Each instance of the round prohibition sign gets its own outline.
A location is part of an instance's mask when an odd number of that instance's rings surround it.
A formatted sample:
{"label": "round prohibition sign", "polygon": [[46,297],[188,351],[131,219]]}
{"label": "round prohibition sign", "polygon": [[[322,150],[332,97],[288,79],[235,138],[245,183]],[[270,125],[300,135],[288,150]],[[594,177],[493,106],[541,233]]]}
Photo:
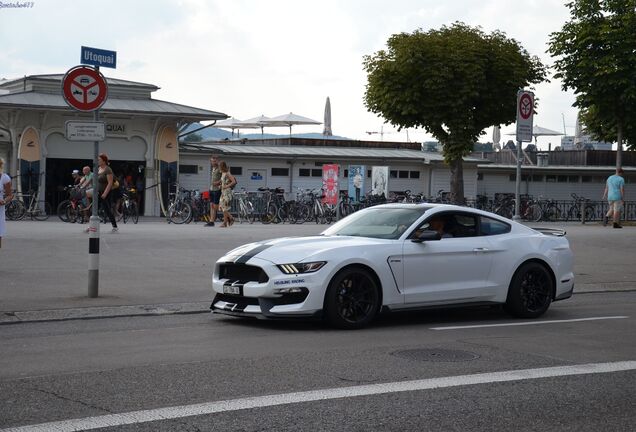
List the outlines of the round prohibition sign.
{"label": "round prohibition sign", "polygon": [[85,66],[76,66],[68,71],[64,77],[62,83],[62,92],[66,101],[71,107],[81,111],[93,111],[98,109],[103,105],[106,100],[108,92],[108,88],[106,80],[102,74],[96,70]]}
{"label": "round prohibition sign", "polygon": [[533,110],[533,105],[532,98],[527,92],[521,95],[519,102],[519,113],[523,120],[527,120],[532,114]]}

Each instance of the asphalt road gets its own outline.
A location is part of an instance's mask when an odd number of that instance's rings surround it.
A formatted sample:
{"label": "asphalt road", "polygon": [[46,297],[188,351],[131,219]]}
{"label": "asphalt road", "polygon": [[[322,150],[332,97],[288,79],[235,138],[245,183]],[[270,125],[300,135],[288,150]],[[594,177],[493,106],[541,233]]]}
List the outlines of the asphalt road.
{"label": "asphalt road", "polygon": [[[372,328],[356,331],[334,331],[318,323],[249,321],[208,314],[103,319],[0,325],[0,429],[58,421],[112,415],[121,421],[103,431],[291,431],[306,430],[369,431],[473,430],[633,431],[636,420],[636,291],[576,294],[571,300],[555,303],[538,324],[524,325],[495,309],[485,308],[398,314],[382,317]],[[550,368],[599,363],[611,369],[630,361],[626,369],[595,373],[589,366],[571,375],[550,376]],[[387,383],[378,394],[356,394],[363,386]],[[425,380],[435,388],[402,388],[410,380]],[[224,411],[204,415],[186,416],[197,411],[191,404]],[[502,372],[527,370],[509,381],[496,381]],[[136,423],[122,425],[120,413],[136,412]],[[484,373],[479,384],[465,384],[464,379]],[[182,406],[169,411],[178,418],[159,420],[151,415],[168,416],[166,408]],[[40,430],[72,430],[47,425]],[[270,395],[283,395],[276,398],[254,398]],[[339,395],[344,388],[353,394]]]}
{"label": "asphalt road", "polygon": [[[207,302],[211,301],[211,275],[214,262],[230,249],[249,242],[287,236],[311,235],[320,233],[327,226],[308,223],[300,225],[281,224],[277,225],[237,224],[230,228],[206,228],[202,224],[170,225],[160,218],[146,218],[137,225],[122,224],[118,234],[110,234],[106,225],[102,225],[100,248],[100,281],[98,298],[88,298],[88,237],[82,231],[84,226],[77,224],[67,224],[52,218],[44,222],[21,221],[8,223],[8,234],[2,241],[3,246],[0,250],[0,323],[3,313],[13,313],[17,311],[42,311],[56,309]],[[557,224],[552,226],[565,227],[575,256],[576,291],[636,290],[636,270],[633,246],[636,241],[636,227],[626,227],[620,231],[602,227],[598,224]]]}

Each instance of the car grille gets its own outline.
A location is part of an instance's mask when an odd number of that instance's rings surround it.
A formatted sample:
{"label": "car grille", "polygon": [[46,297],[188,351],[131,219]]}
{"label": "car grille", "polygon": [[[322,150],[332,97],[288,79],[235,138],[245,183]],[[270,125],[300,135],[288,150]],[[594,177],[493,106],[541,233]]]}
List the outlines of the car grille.
{"label": "car grille", "polygon": [[253,298],[233,295],[221,294],[220,293],[215,296],[214,302],[221,301],[225,302],[239,305],[243,310],[246,306],[251,305],[259,306],[259,302],[257,298]]}
{"label": "car grille", "polygon": [[267,275],[262,268],[255,266],[245,264],[227,263],[223,263],[219,265],[219,279],[229,279],[240,283],[253,282],[266,283],[269,279]]}

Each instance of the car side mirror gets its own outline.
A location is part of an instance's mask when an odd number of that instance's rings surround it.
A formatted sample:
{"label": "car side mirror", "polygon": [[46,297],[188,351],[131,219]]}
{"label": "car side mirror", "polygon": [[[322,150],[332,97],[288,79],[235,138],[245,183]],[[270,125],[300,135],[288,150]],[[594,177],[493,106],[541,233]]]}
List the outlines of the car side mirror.
{"label": "car side mirror", "polygon": [[423,230],[416,238],[412,239],[412,242],[420,243],[426,241],[434,241],[441,240],[442,237],[440,233],[436,231],[432,230]]}

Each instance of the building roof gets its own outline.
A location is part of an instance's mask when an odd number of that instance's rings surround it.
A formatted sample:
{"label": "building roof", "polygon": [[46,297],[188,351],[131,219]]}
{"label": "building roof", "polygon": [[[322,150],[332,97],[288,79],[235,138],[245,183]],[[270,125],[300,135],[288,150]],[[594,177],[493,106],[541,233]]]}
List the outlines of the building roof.
{"label": "building roof", "polygon": [[[574,172],[572,171],[580,172],[584,171],[591,172],[612,172],[616,171],[616,166],[601,166],[579,165],[549,165],[545,166],[531,165],[522,165],[522,171],[543,171],[566,172]],[[495,171],[512,171],[516,170],[516,165],[508,164],[478,164],[478,170]],[[623,170],[626,171],[636,172],[636,167],[631,167],[623,166]]]}
{"label": "building roof", "polygon": [[[42,75],[31,75],[12,79],[0,80],[0,88],[14,87],[24,82],[39,81],[45,82],[60,83],[65,75],[63,74],[46,74]],[[106,81],[109,86],[122,86],[143,88],[152,91],[158,90],[161,88],[152,84],[136,82],[109,77],[105,77]]]}
{"label": "building roof", "polygon": [[[106,114],[128,114],[167,117],[175,117],[188,122],[225,119],[229,117],[223,113],[193,107],[151,98],[151,93],[159,89],[156,85],[105,77],[108,84],[108,97],[104,105],[100,108],[100,112]],[[64,74],[50,74],[48,75],[32,75],[16,79],[0,81],[0,110],[4,109],[57,110],[75,112],[67,104],[62,95],[61,86]]]}
{"label": "building roof", "polygon": [[[181,117],[191,120],[215,120],[228,118],[226,114],[155,99],[131,99],[110,97],[106,101],[100,110],[101,113],[127,113],[141,115],[147,115],[171,117]],[[0,109],[20,108],[21,109],[74,111],[65,101],[62,95],[29,91],[25,92],[0,95]]]}
{"label": "building roof", "polygon": [[[307,146],[277,146],[240,144],[242,145],[216,143],[181,143],[180,147],[184,152],[218,153],[228,156],[257,156],[269,158],[275,157],[282,158],[328,159],[332,158],[345,159],[372,160],[401,160],[420,161],[426,163],[443,163],[443,156],[438,153],[420,151],[416,150],[356,147]],[[465,157],[464,162],[477,163],[483,162],[486,160],[472,157]]]}

